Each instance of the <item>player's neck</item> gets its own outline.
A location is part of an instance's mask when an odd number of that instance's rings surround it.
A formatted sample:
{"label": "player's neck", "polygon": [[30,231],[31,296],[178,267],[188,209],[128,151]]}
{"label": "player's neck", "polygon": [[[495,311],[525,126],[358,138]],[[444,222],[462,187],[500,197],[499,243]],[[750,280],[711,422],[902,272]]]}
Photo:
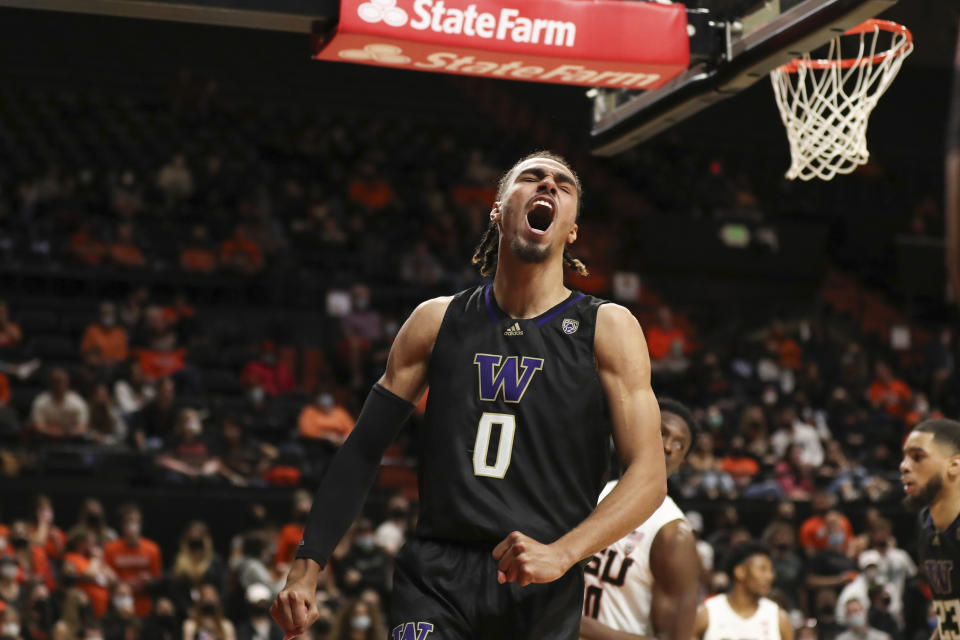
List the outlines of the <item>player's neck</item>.
{"label": "player's neck", "polygon": [[727,596],[727,601],[731,608],[740,616],[746,618],[751,617],[757,610],[759,606],[759,597],[750,593],[743,587],[735,584],[731,589]]}
{"label": "player's neck", "polygon": [[938,531],[942,531],[948,528],[960,514],[960,494],[955,487],[949,487],[945,485],[939,497],[930,507],[930,513],[934,526]]}
{"label": "player's neck", "polygon": [[565,299],[571,292],[564,286],[562,260],[551,258],[542,263],[525,263],[506,252],[501,252],[493,284],[493,290],[498,306],[509,316],[516,319],[533,318],[543,313]]}

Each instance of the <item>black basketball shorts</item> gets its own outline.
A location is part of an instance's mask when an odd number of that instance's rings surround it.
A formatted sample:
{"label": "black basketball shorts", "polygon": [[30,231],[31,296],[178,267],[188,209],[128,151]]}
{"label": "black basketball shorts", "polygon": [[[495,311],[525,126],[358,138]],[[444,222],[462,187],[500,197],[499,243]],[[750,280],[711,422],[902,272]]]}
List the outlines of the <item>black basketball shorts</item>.
{"label": "black basketball shorts", "polygon": [[498,584],[497,565],[491,554],[492,548],[418,539],[411,539],[400,551],[396,559],[389,618],[390,640],[578,640],[584,585],[582,569],[578,564],[557,581],[520,587],[517,583]]}

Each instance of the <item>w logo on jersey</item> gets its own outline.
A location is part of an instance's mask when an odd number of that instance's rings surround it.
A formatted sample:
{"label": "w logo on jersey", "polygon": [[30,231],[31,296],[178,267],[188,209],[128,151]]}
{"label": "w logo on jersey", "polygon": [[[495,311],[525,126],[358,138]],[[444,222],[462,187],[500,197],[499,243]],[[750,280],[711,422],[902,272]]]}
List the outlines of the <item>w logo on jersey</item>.
{"label": "w logo on jersey", "polygon": [[510,356],[505,359],[501,355],[485,354],[476,354],[474,361],[478,368],[480,398],[485,401],[496,401],[501,392],[505,401],[511,403],[519,403],[534,376],[543,367],[544,359],[524,356],[521,361],[517,356]]}
{"label": "w logo on jersey", "polygon": [[936,594],[948,595],[952,593],[951,575],[953,568],[953,562],[949,560],[926,560],[924,563],[927,577],[932,590]]}
{"label": "w logo on jersey", "polygon": [[434,625],[430,623],[422,622],[413,623],[413,622],[397,625],[391,632],[391,640],[424,640],[434,631]]}

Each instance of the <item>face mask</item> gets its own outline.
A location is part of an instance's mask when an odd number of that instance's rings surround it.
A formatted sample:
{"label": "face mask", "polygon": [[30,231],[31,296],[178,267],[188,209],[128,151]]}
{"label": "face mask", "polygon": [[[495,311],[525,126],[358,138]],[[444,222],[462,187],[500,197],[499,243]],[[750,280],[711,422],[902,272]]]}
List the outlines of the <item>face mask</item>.
{"label": "face mask", "polygon": [[249,390],[248,395],[249,399],[254,403],[258,403],[262,402],[265,397],[265,390],[260,387],[254,387]]}
{"label": "face mask", "polygon": [[105,327],[113,327],[116,322],[115,316],[110,315],[106,315],[101,317],[101,325]]}
{"label": "face mask", "polygon": [[134,601],[133,597],[129,596],[117,596],[113,598],[113,604],[116,609],[122,611],[128,611],[133,609],[134,605]]}
{"label": "face mask", "polygon": [[351,629],[358,630],[365,630],[371,627],[372,622],[370,617],[361,615],[353,618],[350,623]]}
{"label": "face mask", "polygon": [[361,550],[368,551],[374,548],[375,544],[375,540],[373,536],[368,535],[359,536],[356,540],[356,544]]}
{"label": "face mask", "polygon": [[162,615],[157,615],[155,618],[157,624],[165,628],[170,629],[176,628],[177,624],[177,620],[175,616],[170,614],[164,614]]}
{"label": "face mask", "polygon": [[856,628],[861,627],[866,625],[867,617],[865,613],[859,613],[857,614],[851,614],[847,616],[848,626]]}
{"label": "face mask", "polygon": [[843,544],[846,539],[845,534],[841,532],[841,533],[831,533],[828,539],[828,544],[831,546],[839,546]]}
{"label": "face mask", "polygon": [[406,518],[408,514],[406,510],[400,509],[391,509],[388,515],[390,519],[402,519]]}
{"label": "face mask", "polygon": [[102,526],[103,518],[101,514],[97,513],[89,513],[86,517],[86,523],[88,527],[95,528],[99,528]]}
{"label": "face mask", "polygon": [[202,602],[199,607],[199,611],[201,615],[210,616],[214,616],[217,611],[217,605],[211,602]]}
{"label": "face mask", "polygon": [[317,404],[322,407],[328,408],[333,406],[334,402],[332,395],[328,394],[320,394],[317,399]]}
{"label": "face mask", "polygon": [[708,424],[712,428],[719,428],[723,423],[723,415],[719,412],[710,412],[707,417]]}
{"label": "face mask", "polygon": [[187,544],[188,548],[193,551],[200,551],[204,550],[204,543],[202,539],[190,539]]}
{"label": "face mask", "polygon": [[19,550],[26,549],[29,545],[29,541],[25,538],[20,537],[16,537],[11,539],[11,545],[14,549]]}
{"label": "face mask", "polygon": [[17,564],[7,562],[0,566],[0,576],[4,579],[10,580],[14,579],[18,576],[19,570]]}
{"label": "face mask", "polygon": [[775,390],[768,390],[763,393],[762,400],[763,404],[769,406],[774,406],[777,402],[777,394]]}
{"label": "face mask", "polygon": [[309,511],[298,511],[294,513],[293,518],[294,522],[302,524],[307,522],[309,515]]}
{"label": "face mask", "polygon": [[12,622],[4,623],[0,629],[0,635],[8,636],[14,638],[18,637],[20,632],[20,627],[18,623]]}
{"label": "face mask", "polygon": [[313,628],[318,634],[323,635],[329,633],[332,627],[330,620],[320,618],[314,624]]}
{"label": "face mask", "polygon": [[141,530],[141,526],[139,522],[128,522],[124,527],[124,531],[127,536],[134,537],[139,537]]}

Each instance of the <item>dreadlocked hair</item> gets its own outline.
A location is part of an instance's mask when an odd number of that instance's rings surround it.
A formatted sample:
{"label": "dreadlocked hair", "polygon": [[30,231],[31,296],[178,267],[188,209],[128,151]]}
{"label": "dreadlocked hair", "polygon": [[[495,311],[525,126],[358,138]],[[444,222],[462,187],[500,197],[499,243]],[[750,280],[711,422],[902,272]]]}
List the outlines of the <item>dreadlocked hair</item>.
{"label": "dreadlocked hair", "polygon": [[[499,230],[497,224],[491,221],[472,257],[472,263],[478,265],[481,275],[486,276],[492,275],[496,272],[499,244]],[[564,266],[572,270],[581,276],[589,275],[586,265],[580,260],[570,255],[568,249],[564,249],[563,258]]]}
{"label": "dreadlocked hair", "polygon": [[[473,255],[472,263],[478,265],[481,275],[486,276],[493,275],[496,271],[499,246],[499,229],[496,223],[491,221]],[[512,168],[502,175],[498,183],[497,196],[499,200],[509,185],[509,179],[514,169],[523,162],[537,158],[544,158],[561,164],[568,169],[573,176],[576,184],[578,198],[577,205],[577,218],[579,218],[582,195],[582,190],[579,178],[570,166],[566,159],[559,155],[549,151],[537,151],[526,156],[517,161]],[[564,266],[581,276],[589,275],[586,265],[580,260],[572,256],[566,247],[563,254]]]}

